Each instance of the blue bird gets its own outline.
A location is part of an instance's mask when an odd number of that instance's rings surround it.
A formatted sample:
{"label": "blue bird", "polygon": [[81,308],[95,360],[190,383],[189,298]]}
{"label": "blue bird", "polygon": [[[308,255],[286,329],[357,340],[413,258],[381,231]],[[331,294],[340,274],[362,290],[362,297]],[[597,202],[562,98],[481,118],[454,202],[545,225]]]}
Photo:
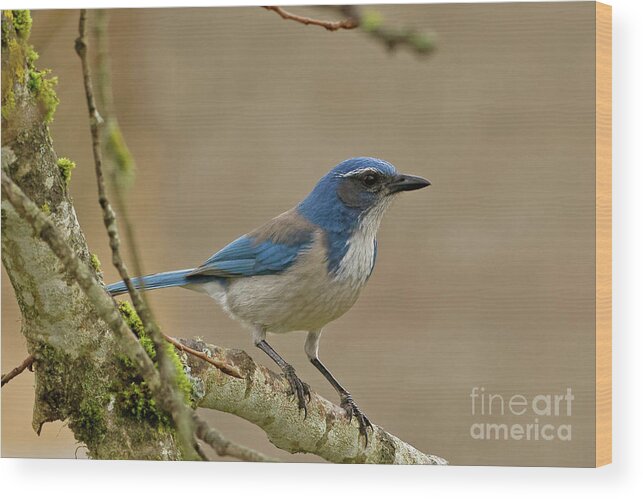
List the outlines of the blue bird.
{"label": "blue bird", "polygon": [[[284,333],[292,331],[308,331],[304,351],[311,362],[339,393],[341,406],[349,418],[357,418],[361,435],[367,439],[367,428],[373,427],[347,391],[321,362],[318,355],[320,336],[325,325],[341,316],[351,308],[373,271],[377,252],[376,234],[383,216],[396,194],[429,186],[431,182],[420,177],[399,174],[391,163],[375,158],[359,157],[343,161],[323,177],[301,203],[258,228],[240,237],[213,255],[197,268],[161,273],[131,280],[135,287],[150,290],[177,286],[207,294],[219,303],[226,312],[251,330],[255,345],[263,351],[281,368],[301,409],[306,410],[306,398],[310,399],[309,386],[298,378],[294,369],[266,342],[266,333]],[[122,281],[106,287],[113,297],[128,291]]]}

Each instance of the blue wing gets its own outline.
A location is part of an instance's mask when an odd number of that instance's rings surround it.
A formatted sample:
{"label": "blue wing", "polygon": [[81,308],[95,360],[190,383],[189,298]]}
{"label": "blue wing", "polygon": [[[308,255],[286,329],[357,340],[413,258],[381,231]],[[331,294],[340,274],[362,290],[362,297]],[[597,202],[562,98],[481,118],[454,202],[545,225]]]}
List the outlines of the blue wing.
{"label": "blue wing", "polygon": [[224,277],[268,275],[283,272],[295,262],[299,254],[309,249],[312,245],[314,238],[314,228],[303,225],[301,221],[294,220],[292,216],[284,214],[258,230],[237,239],[212,256],[199,267],[194,270],[190,275],[208,275]]}

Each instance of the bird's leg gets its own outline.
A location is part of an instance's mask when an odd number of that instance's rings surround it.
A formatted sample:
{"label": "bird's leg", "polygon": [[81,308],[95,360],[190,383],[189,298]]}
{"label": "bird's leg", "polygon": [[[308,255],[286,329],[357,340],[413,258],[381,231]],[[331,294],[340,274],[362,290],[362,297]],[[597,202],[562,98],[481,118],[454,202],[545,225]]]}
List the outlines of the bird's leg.
{"label": "bird's leg", "polygon": [[296,396],[298,401],[298,408],[304,410],[304,419],[307,415],[306,398],[310,401],[311,397],[309,385],[299,379],[295,372],[294,368],[289,364],[263,339],[255,342],[256,346],[266,353],[281,369],[291,388],[291,394]]}
{"label": "bird's leg", "polygon": [[350,422],[354,416],[358,420],[360,434],[364,436],[366,445],[368,445],[368,428],[374,429],[370,421],[354,402],[350,393],[344,388],[324,365],[320,360],[318,356],[318,349],[321,330],[310,331],[307,337],[305,347],[306,354],[313,365],[317,368],[336,390],[340,397],[340,405],[345,411]]}
{"label": "bird's leg", "polygon": [[361,434],[365,437],[366,445],[368,445],[368,436],[367,429],[369,428],[373,429],[371,422],[355,403],[351,395],[334,377],[318,358],[311,358],[310,361],[324,376],[336,390],[340,396],[340,406],[345,410],[350,422],[354,416],[358,420],[360,434]]}

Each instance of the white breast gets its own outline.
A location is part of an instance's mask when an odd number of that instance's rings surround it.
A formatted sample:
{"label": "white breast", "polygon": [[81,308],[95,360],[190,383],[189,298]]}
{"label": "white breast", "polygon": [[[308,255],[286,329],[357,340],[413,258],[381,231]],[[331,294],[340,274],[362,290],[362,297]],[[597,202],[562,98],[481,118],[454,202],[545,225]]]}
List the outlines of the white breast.
{"label": "white breast", "polygon": [[390,203],[390,198],[386,198],[383,202],[369,211],[360,222],[358,228],[347,242],[348,250],[340,262],[336,276],[336,280],[345,281],[349,281],[358,286],[363,286],[366,282],[371,273],[374,264],[375,254],[375,238],[382,218]]}

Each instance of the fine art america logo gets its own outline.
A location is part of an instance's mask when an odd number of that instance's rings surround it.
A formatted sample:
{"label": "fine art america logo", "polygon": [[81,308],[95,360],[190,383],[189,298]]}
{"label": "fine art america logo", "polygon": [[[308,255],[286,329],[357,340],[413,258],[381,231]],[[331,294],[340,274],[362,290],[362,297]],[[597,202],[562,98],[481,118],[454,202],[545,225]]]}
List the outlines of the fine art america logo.
{"label": "fine art america logo", "polygon": [[571,388],[567,388],[564,394],[540,394],[533,396],[526,396],[522,394],[504,395],[486,392],[484,387],[473,387],[470,394],[472,416],[478,420],[471,425],[470,436],[476,440],[489,440],[568,441],[572,440],[572,425],[568,423],[572,413],[572,405],[574,398]]}

